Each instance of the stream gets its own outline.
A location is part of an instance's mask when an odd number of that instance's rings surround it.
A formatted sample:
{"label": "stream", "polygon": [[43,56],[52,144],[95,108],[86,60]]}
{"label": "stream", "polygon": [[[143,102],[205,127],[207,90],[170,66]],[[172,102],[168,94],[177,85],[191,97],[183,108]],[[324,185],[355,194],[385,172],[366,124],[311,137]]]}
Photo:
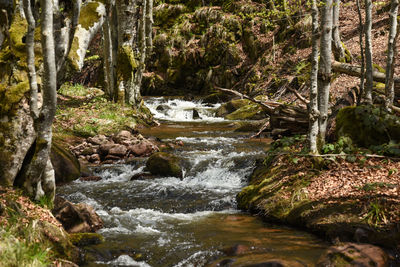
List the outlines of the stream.
{"label": "stream", "polygon": [[[140,130],[144,136],[154,136],[167,143],[178,144],[172,152],[185,159],[184,178],[165,177],[153,179],[129,181],[132,176],[143,171],[146,159],[138,159],[128,164],[103,165],[93,168],[94,173],[103,179],[97,182],[79,181],[57,188],[57,193],[75,203],[84,202],[92,205],[104,221],[104,228],[97,231],[105,237],[104,243],[86,248],[89,261],[88,266],[204,266],[223,256],[221,249],[239,245],[245,246],[253,254],[258,255],[262,254],[265,260],[272,259],[294,260],[307,265],[314,265],[327,245],[316,237],[304,232],[286,227],[267,224],[256,217],[236,210],[235,196],[247,183],[247,178],[255,165],[255,160],[262,157],[271,140],[262,138],[256,139],[248,139],[249,134],[234,132],[230,122],[212,116],[218,105],[211,106],[179,99],[157,98],[146,98],[146,104],[161,123],[161,126]],[[199,118],[193,119],[194,109],[198,112]]]}

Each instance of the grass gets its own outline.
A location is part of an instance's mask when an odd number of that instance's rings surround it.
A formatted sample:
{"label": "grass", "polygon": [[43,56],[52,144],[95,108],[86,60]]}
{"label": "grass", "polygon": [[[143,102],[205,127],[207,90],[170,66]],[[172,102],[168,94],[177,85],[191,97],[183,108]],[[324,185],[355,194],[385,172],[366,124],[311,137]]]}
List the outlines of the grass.
{"label": "grass", "polygon": [[56,117],[53,128],[55,134],[59,136],[68,135],[83,137],[88,137],[100,134],[109,135],[127,129],[131,129],[135,128],[136,124],[148,121],[149,116],[144,111],[137,112],[134,108],[118,103],[108,101],[101,90],[94,88],[89,88],[79,85],[64,84],[59,92],[60,96],[58,102]]}

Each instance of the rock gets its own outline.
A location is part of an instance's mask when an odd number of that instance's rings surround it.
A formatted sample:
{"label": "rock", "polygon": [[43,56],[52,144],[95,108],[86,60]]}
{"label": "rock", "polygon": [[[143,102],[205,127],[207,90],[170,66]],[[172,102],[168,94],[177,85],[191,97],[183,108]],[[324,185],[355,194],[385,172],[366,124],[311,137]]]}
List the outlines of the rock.
{"label": "rock", "polygon": [[192,117],[194,120],[198,119],[202,119],[201,118],[198,111],[195,109],[193,109],[193,113]]}
{"label": "rock", "polygon": [[76,205],[68,201],[61,197],[56,196],[54,203],[54,207],[52,211],[53,214],[58,221],[60,221],[64,228],[68,233],[91,232],[95,232],[103,226],[103,223],[101,219],[96,213],[92,207],[86,204],[82,203]]}
{"label": "rock", "polygon": [[158,152],[150,156],[146,164],[146,168],[147,168],[149,172],[155,175],[170,176],[181,178],[183,177],[182,168],[181,170],[180,162],[181,160],[177,157],[171,154],[170,154],[163,152]]}
{"label": "rock", "polygon": [[326,252],[322,255],[317,264],[318,267],[329,266],[374,266],[379,267],[388,266],[388,255],[379,247],[367,244],[344,243],[339,245],[328,248]]}
{"label": "rock", "polygon": [[5,208],[3,204],[1,202],[0,205],[0,216],[2,216],[5,210]]}
{"label": "rock", "polygon": [[143,140],[137,144],[129,146],[128,150],[136,156],[146,156],[152,153],[153,152],[158,150],[158,148],[156,147],[150,142],[146,140]]}
{"label": "rock", "polygon": [[221,117],[223,117],[237,110],[242,107],[247,105],[250,104],[250,100],[244,99],[235,99],[223,104],[218,108],[216,112],[216,116]]}
{"label": "rock", "polygon": [[101,161],[100,156],[99,154],[94,154],[90,156],[89,162],[94,163],[99,162]]}
{"label": "rock", "polygon": [[108,142],[107,137],[104,135],[96,135],[98,136],[90,137],[88,138],[87,141],[92,144],[97,145],[101,145]]}
{"label": "rock", "polygon": [[260,105],[253,103],[249,104],[241,107],[233,112],[223,117],[227,118],[225,119],[234,120],[258,120],[265,119],[267,116],[263,111],[262,107]]}
{"label": "rock", "polygon": [[254,132],[254,133],[258,132],[265,123],[268,122],[268,119],[264,119],[264,120],[251,121],[247,121],[235,122],[235,126],[238,127],[233,131],[238,132]]}
{"label": "rock", "polygon": [[230,256],[235,256],[240,255],[246,253],[251,249],[245,245],[237,244],[236,245],[229,247],[221,249],[220,251],[224,253],[225,255]]}
{"label": "rock", "polygon": [[112,146],[108,152],[110,155],[116,156],[123,157],[127,154],[127,149],[124,145],[116,144],[113,147]]}
{"label": "rock", "polygon": [[206,266],[213,267],[221,266],[230,267],[306,267],[307,265],[299,261],[278,259],[270,259],[271,255],[269,254],[253,254],[249,254],[243,255],[221,259],[220,259]]}
{"label": "rock", "polygon": [[102,158],[103,158],[107,155],[109,154],[110,149],[114,147],[114,144],[109,142],[109,143],[104,144],[100,145],[99,149],[99,153]]}
{"label": "rock", "polygon": [[103,236],[97,233],[72,233],[74,234],[70,234],[70,239],[71,241],[75,246],[82,247],[90,245],[94,245],[103,243],[105,241],[104,240]]}
{"label": "rock", "polygon": [[85,156],[95,154],[97,153],[98,147],[94,147],[91,146],[87,147],[81,152],[80,153],[80,154]]}
{"label": "rock", "polygon": [[121,160],[121,157],[113,155],[108,155],[105,157],[105,161],[116,161]]}
{"label": "rock", "polygon": [[68,150],[64,148],[57,142],[53,140],[50,157],[55,173],[56,184],[61,184],[70,182],[77,179],[81,176],[80,163],[76,157]]}
{"label": "rock", "polygon": [[121,144],[122,140],[123,141],[129,140],[134,138],[133,134],[130,132],[126,130],[123,130],[121,131],[116,135],[112,138],[114,142]]}
{"label": "rock", "polygon": [[133,175],[130,179],[130,181],[137,180],[143,180],[155,178],[159,177],[150,173],[144,172],[145,173],[140,173]]}
{"label": "rock", "polygon": [[370,106],[353,106],[349,107],[346,107],[340,110],[336,118],[336,132],[338,137],[347,136],[351,138],[354,143],[360,146],[367,147],[374,145],[379,145],[393,141],[400,141],[400,121],[398,116],[390,114],[378,107]]}
{"label": "rock", "polygon": [[78,180],[85,181],[100,181],[102,178],[98,176],[88,176],[86,177],[82,177]]}
{"label": "rock", "polygon": [[166,110],[170,109],[168,105],[162,104],[160,106],[159,104],[156,108],[157,111],[161,112],[168,111]]}

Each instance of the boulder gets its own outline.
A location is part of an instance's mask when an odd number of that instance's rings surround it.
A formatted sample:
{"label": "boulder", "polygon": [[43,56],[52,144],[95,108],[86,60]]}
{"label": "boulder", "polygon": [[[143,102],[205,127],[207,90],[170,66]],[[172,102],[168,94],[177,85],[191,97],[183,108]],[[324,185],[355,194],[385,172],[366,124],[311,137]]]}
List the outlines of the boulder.
{"label": "boulder", "polygon": [[68,201],[61,197],[56,196],[54,203],[54,207],[52,212],[56,219],[61,222],[65,230],[70,233],[95,232],[103,226],[103,220],[99,217],[91,206],[84,203],[76,204],[76,205]]}
{"label": "boulder", "polygon": [[111,155],[120,157],[124,157],[127,153],[127,149],[124,145],[118,144],[116,144],[112,146],[108,152]]}
{"label": "boulder", "polygon": [[144,180],[158,178],[159,176],[154,175],[148,172],[141,172],[143,173],[138,173],[133,175],[130,179],[130,181],[139,180]]}
{"label": "boulder", "polygon": [[122,130],[112,138],[114,142],[121,144],[123,140],[124,141],[134,139],[134,137],[132,133],[126,130]]}
{"label": "boulder", "polygon": [[181,178],[183,177],[183,173],[180,164],[181,159],[171,154],[163,152],[158,152],[150,156],[146,164],[146,168],[147,168],[149,172],[155,175],[170,176]]}
{"label": "boulder", "polygon": [[70,239],[73,245],[80,247],[84,247],[84,246],[100,244],[104,242],[104,240],[103,236],[97,233],[72,233],[74,234],[70,234]]}
{"label": "boulder", "polygon": [[85,181],[100,181],[102,178],[98,176],[88,176],[86,177],[82,177],[78,180]]}
{"label": "boulder", "polygon": [[372,106],[358,106],[356,107],[352,106],[350,107],[346,107],[340,110],[336,118],[336,132],[338,137],[347,136],[351,138],[354,143],[360,146],[367,147],[374,145],[379,145],[393,141],[400,142],[400,120],[398,116],[387,113],[384,109]]}
{"label": "boulder", "polygon": [[223,104],[218,108],[216,112],[216,116],[221,117],[223,117],[237,110],[242,107],[247,105],[250,104],[250,100],[244,99],[235,99]]}
{"label": "boulder", "polygon": [[61,184],[70,182],[77,179],[81,176],[81,168],[80,163],[76,157],[67,149],[64,148],[59,142],[53,141],[51,151],[50,157],[55,173],[56,184]]}
{"label": "boulder", "polygon": [[87,139],[89,143],[93,144],[94,145],[101,145],[108,142],[108,140],[106,136],[104,135],[96,135],[98,136],[90,137]]}
{"label": "boulder", "polygon": [[267,116],[260,105],[253,103],[249,104],[241,107],[233,112],[223,117],[226,119],[231,120],[258,120],[265,119]]}
{"label": "boulder", "polygon": [[99,149],[99,153],[102,158],[103,158],[109,154],[110,149],[114,147],[114,144],[110,142],[105,144],[100,145]]}
{"label": "boulder", "polygon": [[158,150],[158,148],[153,145],[150,141],[144,139],[140,142],[136,144],[129,146],[128,149],[130,152],[136,156],[140,157],[141,156],[147,156],[154,152]]}
{"label": "boulder", "polygon": [[195,109],[193,109],[193,111],[192,118],[195,119],[201,119],[201,118],[198,111]]}
{"label": "boulder", "polygon": [[327,266],[374,266],[379,267],[388,266],[388,255],[379,247],[368,244],[343,243],[343,244],[332,246],[326,250],[326,252],[322,255],[317,264],[318,267]]}

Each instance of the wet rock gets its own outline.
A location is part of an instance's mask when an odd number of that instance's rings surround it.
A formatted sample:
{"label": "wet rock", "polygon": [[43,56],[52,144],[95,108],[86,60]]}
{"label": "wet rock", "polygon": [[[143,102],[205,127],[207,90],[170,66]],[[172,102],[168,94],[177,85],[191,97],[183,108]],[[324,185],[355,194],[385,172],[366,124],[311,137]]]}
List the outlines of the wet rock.
{"label": "wet rock", "polygon": [[94,147],[90,146],[88,147],[87,147],[81,152],[80,153],[80,154],[85,156],[87,155],[91,155],[97,153],[98,147]]}
{"label": "wet rock", "polygon": [[193,112],[192,117],[194,120],[198,119],[202,119],[201,118],[198,111],[195,109],[193,109]]}
{"label": "wet rock", "polygon": [[86,177],[82,177],[78,180],[85,181],[100,181],[102,178],[98,176],[88,176]]}
{"label": "wet rock", "polygon": [[244,245],[238,244],[233,246],[221,249],[220,251],[224,253],[225,255],[230,256],[235,256],[246,253],[250,250],[250,248]]}
{"label": "wet rock", "polygon": [[307,265],[299,261],[295,261],[279,259],[268,259],[272,256],[269,254],[247,254],[245,255],[222,259],[208,265],[210,267],[222,267],[220,266],[229,267],[285,267],[306,267]]}
{"label": "wet rock", "polygon": [[123,157],[127,154],[127,149],[124,145],[116,144],[113,147],[112,146],[108,152],[110,155],[116,156]]}
{"label": "wet rock", "polygon": [[103,223],[101,219],[96,213],[93,208],[89,205],[82,203],[76,205],[68,201],[61,197],[56,196],[54,203],[54,207],[52,211],[53,214],[58,221],[60,221],[64,228],[68,233],[91,232],[95,232],[103,226]]}
{"label": "wet rock", "polygon": [[158,177],[160,177],[147,172],[143,172],[145,173],[140,173],[133,175],[130,179],[130,181],[137,180],[142,180],[153,179]]}
{"label": "wet rock", "polygon": [[182,169],[181,168],[180,163],[181,159],[177,157],[171,154],[170,154],[163,152],[158,152],[150,156],[146,164],[146,168],[147,168],[149,172],[155,175],[170,176],[181,178],[183,177]]}
{"label": "wet rock", "polygon": [[56,184],[61,184],[70,182],[77,179],[81,176],[80,163],[76,157],[68,150],[64,148],[57,142],[53,142],[52,145],[50,157],[55,173]]}
{"label": "wet rock", "polygon": [[335,246],[331,246],[321,257],[318,262],[317,267],[329,266],[374,266],[379,267],[388,266],[388,255],[379,247],[368,244],[345,243]]}
{"label": "wet rock", "polygon": [[105,143],[107,144],[102,144],[99,148],[99,153],[102,158],[103,158],[107,155],[109,154],[110,149],[114,147],[114,144],[112,143]]}
{"label": "wet rock", "polygon": [[164,112],[168,110],[169,108],[169,106],[164,104],[160,105],[159,104],[156,108],[156,110],[160,112]]}
{"label": "wet rock", "polygon": [[94,245],[103,243],[105,241],[104,240],[103,236],[97,233],[72,233],[74,234],[70,234],[70,239],[71,241],[75,246],[82,247],[90,245]]}

